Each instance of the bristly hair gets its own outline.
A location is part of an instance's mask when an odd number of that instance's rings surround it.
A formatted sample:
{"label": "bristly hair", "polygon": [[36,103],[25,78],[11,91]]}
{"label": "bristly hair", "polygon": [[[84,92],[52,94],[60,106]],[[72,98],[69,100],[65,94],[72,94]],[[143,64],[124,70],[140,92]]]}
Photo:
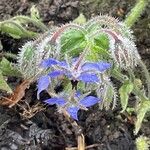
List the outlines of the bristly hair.
{"label": "bristly hair", "polygon": [[113,84],[110,80],[105,74],[103,77],[103,84],[98,87],[96,91],[97,96],[100,98],[102,98],[102,102],[99,104],[100,108],[101,109],[105,108],[107,110],[111,108],[114,109],[116,107],[117,103],[118,95],[117,96],[117,91]]}
{"label": "bristly hair", "polygon": [[87,27],[89,31],[89,29],[94,27],[91,27],[97,25],[97,30],[102,29],[110,29],[118,34],[122,34],[121,35],[131,39],[133,40],[134,38],[132,34],[132,31],[122,22],[118,20],[120,19],[107,15],[101,15],[94,17],[88,21],[85,25],[85,27]]}
{"label": "bristly hair", "polygon": [[[64,34],[66,32],[71,29],[73,29],[81,31],[84,35],[89,35],[87,34],[93,35],[93,37],[100,34],[105,34],[108,36],[109,42],[109,48],[110,56],[119,68],[120,67],[124,69],[133,68],[137,64],[140,57],[134,43],[134,38],[131,31],[123,23],[113,17],[106,15],[101,15],[99,16],[94,18],[89,21],[82,26],[77,24],[71,23],[66,24],[61,26],[62,27],[53,28],[46,33],[42,35],[37,39],[34,41],[27,42],[20,50],[18,57],[18,65],[20,72],[22,72],[24,78],[33,78],[37,79],[38,74],[41,74],[43,70],[39,67],[40,62],[44,59],[51,57],[58,59],[59,59],[65,55],[61,53],[62,45],[61,41]],[[91,40],[90,38],[87,40]]]}
{"label": "bristly hair", "polygon": [[134,36],[132,35],[132,31],[122,22],[119,21],[119,20],[107,15],[101,15],[97,17],[95,17],[89,21],[85,24],[85,28],[91,32],[93,37],[101,34],[105,34],[108,36],[109,42],[109,46],[110,56],[111,56],[118,67],[120,67],[124,69],[133,68],[138,64],[140,57],[140,56],[134,43]]}
{"label": "bristly hair", "polygon": [[48,44],[47,37],[51,36],[51,35],[53,31],[52,29],[50,33],[50,31],[42,35],[37,39],[34,41],[30,41],[28,42],[20,48],[20,52],[18,54],[18,61],[17,65],[19,69],[20,73],[21,72],[24,79],[32,79],[33,81],[37,79],[39,75],[43,73],[43,69],[40,66],[41,61],[44,59],[45,59],[49,58],[51,53],[52,53],[52,46]]}

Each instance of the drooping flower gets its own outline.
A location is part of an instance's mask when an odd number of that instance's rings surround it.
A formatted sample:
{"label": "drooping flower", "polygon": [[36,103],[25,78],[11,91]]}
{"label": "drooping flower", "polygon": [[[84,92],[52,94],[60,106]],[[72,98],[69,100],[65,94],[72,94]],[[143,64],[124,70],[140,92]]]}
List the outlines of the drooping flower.
{"label": "drooping flower", "polygon": [[76,102],[77,103],[70,102],[70,101],[65,99],[65,98],[60,97],[59,99],[59,97],[55,97],[45,100],[46,103],[50,105],[54,105],[55,104],[59,107],[63,107],[69,114],[73,119],[78,120],[78,113],[79,109],[83,109],[84,107],[84,109],[88,107],[92,106],[101,101],[100,99],[94,96],[88,96],[84,97],[78,92],[79,93],[75,93],[74,98]]}
{"label": "drooping flower", "polygon": [[[70,79],[71,80],[76,81],[80,81],[86,83],[100,83],[101,81],[100,76],[99,78],[98,74],[102,73],[111,67],[111,64],[106,62],[101,61],[99,62],[84,62],[80,61],[80,58],[74,58],[71,60],[71,64],[66,61],[59,61],[55,59],[51,58],[48,59],[44,60],[43,60],[41,64],[41,67],[46,68],[50,68],[54,69],[47,75],[42,78],[42,77],[39,79],[38,84],[38,95],[39,95],[41,91],[46,89],[48,88],[48,84],[50,84],[50,79],[55,78],[61,75],[63,75]],[[41,84],[41,83],[45,83],[46,84]],[[48,80],[49,77],[49,82]]]}

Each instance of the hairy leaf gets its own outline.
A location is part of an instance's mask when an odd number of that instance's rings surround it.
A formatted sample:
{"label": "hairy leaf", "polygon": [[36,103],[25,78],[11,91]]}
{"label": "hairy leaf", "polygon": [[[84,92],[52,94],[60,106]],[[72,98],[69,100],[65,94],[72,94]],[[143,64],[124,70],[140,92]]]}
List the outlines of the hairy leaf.
{"label": "hairy leaf", "polygon": [[23,27],[20,23],[20,21],[11,21],[13,20],[9,21],[9,19],[7,23],[7,21],[3,23],[3,21],[0,26],[0,31],[3,33],[5,33],[11,36],[16,39],[19,39],[23,37],[35,37],[36,35],[36,33],[31,31],[25,30],[27,29]]}
{"label": "hairy leaf", "polygon": [[8,93],[12,93],[12,90],[7,83],[4,78],[1,71],[0,72],[0,90],[4,90],[8,92]]}
{"label": "hairy leaf", "polygon": [[137,134],[141,127],[142,122],[147,112],[150,111],[150,100],[141,100],[140,104],[137,106],[137,119],[135,123],[135,132],[133,133]]}
{"label": "hairy leaf", "polygon": [[0,63],[0,70],[1,70],[3,75],[8,76],[18,76],[16,77],[20,76],[21,76],[21,75],[17,69],[17,68],[14,67],[7,59],[3,57],[1,62]]}
{"label": "hairy leaf", "polygon": [[121,101],[122,108],[122,112],[125,111],[128,104],[129,95],[132,91],[134,87],[133,83],[129,81],[126,81],[121,87],[119,90],[120,97]]}
{"label": "hairy leaf", "polygon": [[9,23],[5,24],[7,23],[3,24],[2,23],[0,30],[3,32],[8,34],[14,38],[18,39],[21,38],[22,34],[23,34],[21,30],[14,24]]}

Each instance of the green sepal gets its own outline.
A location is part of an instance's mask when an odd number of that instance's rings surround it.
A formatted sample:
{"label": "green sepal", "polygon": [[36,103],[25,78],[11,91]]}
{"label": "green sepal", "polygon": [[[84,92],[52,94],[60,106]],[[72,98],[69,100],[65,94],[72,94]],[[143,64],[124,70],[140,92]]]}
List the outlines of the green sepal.
{"label": "green sepal", "polygon": [[73,29],[70,29],[70,30],[64,33],[61,38],[61,49],[62,53],[66,53],[66,52],[70,54],[72,55],[70,56],[78,56],[86,46],[87,43],[86,42],[85,36],[81,31]]}
{"label": "green sepal", "polygon": [[98,46],[103,49],[108,50],[109,48],[109,40],[107,36],[108,35],[102,34],[99,35],[94,38],[94,42],[96,46]]}

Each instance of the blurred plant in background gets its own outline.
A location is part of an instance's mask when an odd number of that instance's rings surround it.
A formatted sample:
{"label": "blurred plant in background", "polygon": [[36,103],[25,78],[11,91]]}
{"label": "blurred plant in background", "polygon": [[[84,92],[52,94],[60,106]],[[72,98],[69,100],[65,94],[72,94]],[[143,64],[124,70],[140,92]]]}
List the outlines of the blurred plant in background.
{"label": "blurred plant in background", "polygon": [[[34,32],[29,29],[31,28],[27,26],[30,24],[31,24],[37,28],[39,28],[41,32],[45,32],[49,29],[42,23],[39,13],[37,9],[34,5],[31,8],[31,16],[27,16],[19,15],[9,19],[0,22],[0,30],[1,34],[6,34],[16,39],[25,38],[35,38],[39,34],[38,32]],[[4,53],[0,53],[0,57],[3,59],[0,58],[0,89],[3,90],[7,91],[8,93],[12,93],[12,90],[7,83],[4,78],[4,76],[15,76],[17,77],[21,75],[15,66],[15,64],[9,62],[5,57],[15,59],[18,57],[14,54],[6,52],[4,55]],[[1,48],[0,50],[2,50],[2,46],[0,42],[0,46]]]}
{"label": "blurred plant in background", "polygon": [[149,150],[150,146],[150,139],[144,136],[141,136],[136,139],[136,144],[137,150]]}
{"label": "blurred plant in background", "polygon": [[3,34],[7,34],[11,36],[16,39],[23,38],[32,38],[37,36],[38,34],[39,33],[30,30],[30,26],[29,28],[28,25],[31,24],[36,27],[40,29],[43,32],[47,31],[48,29],[42,22],[40,18],[39,12],[38,12],[37,8],[33,5],[31,8],[31,16],[29,16],[19,15],[11,18],[7,20],[1,21],[0,24],[0,32]]}

